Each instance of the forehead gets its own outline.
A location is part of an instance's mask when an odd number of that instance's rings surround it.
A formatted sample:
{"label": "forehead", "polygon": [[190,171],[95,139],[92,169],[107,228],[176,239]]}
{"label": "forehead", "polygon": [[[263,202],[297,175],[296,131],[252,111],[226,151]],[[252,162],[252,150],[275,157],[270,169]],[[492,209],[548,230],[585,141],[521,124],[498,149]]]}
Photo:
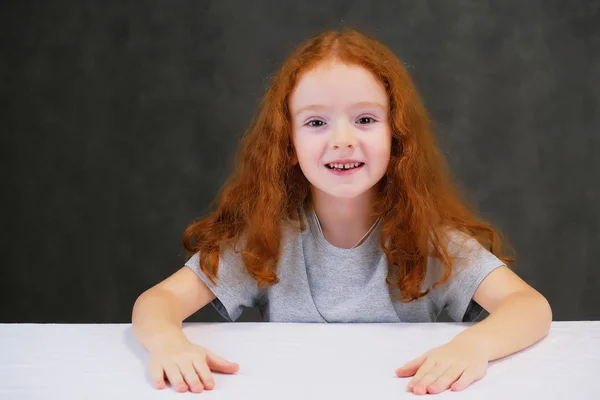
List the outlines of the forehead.
{"label": "forehead", "polygon": [[327,62],[318,65],[314,68],[303,73],[297,83],[290,97],[290,108],[295,109],[315,104],[333,107],[348,105],[361,102],[377,102],[387,107],[388,98],[383,85],[371,72],[360,66],[338,62]]}

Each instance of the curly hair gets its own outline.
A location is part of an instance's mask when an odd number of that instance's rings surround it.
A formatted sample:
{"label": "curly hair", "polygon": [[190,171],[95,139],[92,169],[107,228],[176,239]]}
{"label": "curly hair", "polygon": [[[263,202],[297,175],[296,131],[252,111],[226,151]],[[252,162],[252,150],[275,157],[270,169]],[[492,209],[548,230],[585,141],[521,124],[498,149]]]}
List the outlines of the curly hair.
{"label": "curly hair", "polygon": [[399,59],[384,45],[369,35],[350,29],[324,31],[303,42],[289,55],[272,81],[249,128],[243,136],[237,157],[235,170],[221,189],[208,215],[187,227],[183,234],[183,245],[190,254],[199,252],[201,269],[214,284],[218,278],[219,255],[223,245],[238,242],[243,235],[244,244],[241,254],[245,266],[258,285],[269,286],[278,283],[277,270],[282,234],[281,221],[299,221],[298,207],[310,200],[310,185],[294,159],[289,98],[301,74],[324,61],[333,59],[367,69],[383,84],[389,97],[389,122],[392,134],[390,161],[385,175],[377,184],[373,212],[382,218],[380,245],[389,263],[388,284],[396,286],[401,294],[399,301],[410,302],[426,295],[431,288],[422,289],[429,255],[440,259],[444,268],[444,275],[434,286],[444,283],[450,278],[454,262],[447,250],[447,229],[461,232],[477,240],[505,263],[515,261],[501,254],[501,241],[499,232],[480,217],[460,192],[438,147],[427,112],[411,78]]}

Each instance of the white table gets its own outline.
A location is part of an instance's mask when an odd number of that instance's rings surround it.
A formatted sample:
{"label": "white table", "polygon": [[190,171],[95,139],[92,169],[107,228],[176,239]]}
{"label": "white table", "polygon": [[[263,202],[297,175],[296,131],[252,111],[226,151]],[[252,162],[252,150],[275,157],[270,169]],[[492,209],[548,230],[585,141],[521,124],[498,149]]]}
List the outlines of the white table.
{"label": "white table", "polygon": [[[160,391],[152,388],[146,369],[148,354],[136,341],[129,324],[72,325],[56,324],[0,324],[0,399],[183,399],[187,398],[216,399],[328,399],[398,399],[419,397],[405,390],[409,378],[398,378],[393,374],[396,368],[426,351],[449,340],[468,325],[447,323],[425,324],[279,324],[257,323],[189,323],[183,327],[189,339],[241,364],[237,375],[215,375],[216,389],[198,394],[176,392],[169,387]],[[600,399],[600,322],[554,322],[550,334],[537,344],[518,354],[491,363],[486,377],[462,392],[443,392],[434,398],[475,399]]]}

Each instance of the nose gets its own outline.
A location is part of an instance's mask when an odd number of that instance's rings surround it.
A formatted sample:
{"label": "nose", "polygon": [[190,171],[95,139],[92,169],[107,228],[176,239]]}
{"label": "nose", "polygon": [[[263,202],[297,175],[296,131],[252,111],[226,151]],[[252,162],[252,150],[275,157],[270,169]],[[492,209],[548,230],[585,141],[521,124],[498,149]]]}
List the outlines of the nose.
{"label": "nose", "polygon": [[330,140],[330,147],[333,149],[337,149],[354,148],[356,145],[356,137],[354,133],[350,127],[345,126],[341,126],[334,130]]}

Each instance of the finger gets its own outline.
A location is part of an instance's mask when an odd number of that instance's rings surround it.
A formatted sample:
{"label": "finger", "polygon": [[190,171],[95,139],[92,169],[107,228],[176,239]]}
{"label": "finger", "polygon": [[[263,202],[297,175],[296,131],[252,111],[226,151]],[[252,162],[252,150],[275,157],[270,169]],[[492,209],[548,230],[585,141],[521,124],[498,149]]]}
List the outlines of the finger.
{"label": "finger", "polygon": [[460,376],[464,369],[463,367],[457,366],[453,366],[448,368],[445,373],[441,376],[434,382],[427,387],[427,392],[432,394],[436,394],[444,391],[450,387]]}
{"label": "finger", "polygon": [[424,362],[427,357],[423,355],[407,363],[401,367],[396,370],[396,375],[399,377],[406,377],[413,376]]}
{"label": "finger", "polygon": [[208,366],[212,371],[224,373],[229,374],[233,374],[239,370],[239,364],[231,362],[214,353],[208,350],[206,352],[207,356],[206,361]]}
{"label": "finger", "polygon": [[415,387],[418,382],[435,366],[435,361],[426,358],[424,363],[418,369],[411,380],[409,382],[407,386],[408,389],[411,390]]}
{"label": "finger", "polygon": [[150,363],[148,370],[154,386],[157,389],[164,389],[166,385],[164,378],[164,371],[161,365],[157,363]]}
{"label": "finger", "polygon": [[164,365],[164,370],[166,374],[168,380],[171,385],[176,391],[181,392],[185,392],[188,388],[185,382],[177,365],[173,363]]}
{"label": "finger", "polygon": [[447,365],[437,364],[427,373],[414,385],[413,389],[413,393],[418,394],[427,394],[427,387],[434,382],[441,376],[444,374],[448,367]]}
{"label": "finger", "polygon": [[178,365],[182,374],[184,379],[191,392],[198,393],[202,392],[204,388],[203,384],[202,384],[198,375],[194,367],[191,362],[183,362]]}
{"label": "finger", "polygon": [[451,391],[459,391],[464,389],[475,381],[479,379],[484,375],[478,373],[472,368],[466,368],[462,374],[455,383],[451,385]]}
{"label": "finger", "polygon": [[200,378],[205,389],[210,390],[214,388],[214,382],[211,371],[205,361],[193,360],[193,365],[197,373]]}

